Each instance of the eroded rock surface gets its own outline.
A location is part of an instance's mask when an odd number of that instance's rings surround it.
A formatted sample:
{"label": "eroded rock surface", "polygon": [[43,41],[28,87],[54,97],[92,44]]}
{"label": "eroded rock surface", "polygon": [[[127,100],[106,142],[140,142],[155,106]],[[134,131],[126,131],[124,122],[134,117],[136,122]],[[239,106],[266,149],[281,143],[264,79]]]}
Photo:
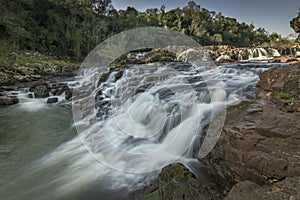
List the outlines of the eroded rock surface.
{"label": "eroded rock surface", "polygon": [[174,165],[169,165],[164,168],[163,169],[158,178],[157,185],[158,189],[148,195],[143,199],[148,200],[182,200],[214,200],[223,199],[221,193],[216,188],[217,186],[201,182],[197,180],[194,174],[189,171],[186,167],[181,164],[172,164]]}
{"label": "eroded rock surface", "polygon": [[[234,184],[238,183],[230,192],[228,199],[288,199],[299,198],[300,190],[296,188],[296,184],[286,191],[277,196],[267,192],[274,187],[288,183],[295,182],[299,184],[300,170],[300,117],[298,102],[300,89],[299,84],[300,64],[291,66],[271,69],[261,74],[257,93],[258,99],[253,100],[228,108],[227,117],[222,133],[214,149],[207,157],[202,160],[208,170],[230,189]],[[285,105],[293,108],[285,108],[279,103],[282,97],[289,102]],[[252,191],[258,191],[257,194]]]}

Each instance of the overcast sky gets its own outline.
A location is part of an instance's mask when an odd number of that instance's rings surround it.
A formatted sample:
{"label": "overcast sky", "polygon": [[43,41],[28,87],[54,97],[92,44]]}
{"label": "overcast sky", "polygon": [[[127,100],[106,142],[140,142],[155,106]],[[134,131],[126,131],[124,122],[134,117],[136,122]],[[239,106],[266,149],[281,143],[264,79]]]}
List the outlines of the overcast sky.
{"label": "overcast sky", "polygon": [[[289,27],[289,23],[292,18],[296,17],[300,7],[300,0],[195,0],[195,2],[206,9],[211,10],[218,12],[222,12],[224,16],[232,17],[236,18],[239,22],[253,23],[257,27],[262,27],[266,29],[269,33],[276,32],[286,36],[291,33],[295,32]],[[116,9],[126,9],[127,6],[132,6],[140,11],[144,11],[148,8],[152,8],[156,7],[159,8],[163,4],[165,5],[167,10],[185,6],[189,0],[112,0],[113,4]]]}

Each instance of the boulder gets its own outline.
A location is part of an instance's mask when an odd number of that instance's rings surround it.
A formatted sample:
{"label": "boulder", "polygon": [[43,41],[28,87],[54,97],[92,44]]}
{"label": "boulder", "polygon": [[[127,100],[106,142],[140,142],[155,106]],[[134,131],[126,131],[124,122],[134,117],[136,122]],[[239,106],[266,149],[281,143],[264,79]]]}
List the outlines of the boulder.
{"label": "boulder", "polygon": [[0,105],[10,105],[17,104],[19,102],[17,97],[13,96],[7,96],[3,95],[5,96],[0,96]]}
{"label": "boulder", "polygon": [[52,91],[54,95],[61,95],[68,90],[70,90],[70,89],[67,84],[58,84],[60,85],[56,88],[52,90],[54,91]]}
{"label": "boulder", "polygon": [[29,91],[34,93],[34,97],[37,98],[44,98],[49,97],[49,93],[50,89],[48,84],[47,84],[45,80],[41,79],[39,80],[35,83],[34,83],[32,87],[30,87]]}
{"label": "boulder", "polygon": [[49,86],[46,82],[45,80],[41,79],[39,79],[35,84],[34,82],[33,86],[31,86],[29,90],[30,92],[34,92],[37,87],[40,86],[44,86],[48,88],[49,88]]}
{"label": "boulder", "polygon": [[56,97],[50,97],[52,98],[48,98],[47,103],[50,104],[58,102],[58,98]]}
{"label": "boulder", "polygon": [[177,60],[183,62],[199,62],[208,61],[209,59],[207,58],[204,50],[200,48],[196,49],[197,48],[193,48],[189,49],[180,53],[177,57]]}
{"label": "boulder", "polygon": [[65,99],[67,100],[71,100],[73,95],[73,90],[69,88],[65,91]]}
{"label": "boulder", "polygon": [[48,88],[44,85],[40,86],[37,86],[34,90],[34,94],[35,98],[44,98],[49,97],[49,92]]}
{"label": "boulder", "polygon": [[34,97],[32,93],[29,93],[28,96],[28,98],[33,98]]}

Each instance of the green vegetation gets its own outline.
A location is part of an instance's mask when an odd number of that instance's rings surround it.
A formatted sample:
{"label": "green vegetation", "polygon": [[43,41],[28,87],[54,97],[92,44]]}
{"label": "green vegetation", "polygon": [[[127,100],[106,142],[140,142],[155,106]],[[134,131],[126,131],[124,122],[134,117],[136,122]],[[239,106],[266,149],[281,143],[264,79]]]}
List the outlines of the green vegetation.
{"label": "green vegetation", "polygon": [[70,61],[60,60],[52,56],[48,56],[33,52],[28,52],[24,53],[10,53],[7,57],[1,56],[0,59],[0,85],[7,84],[12,84],[16,81],[28,81],[33,79],[37,79],[42,77],[54,73],[58,73],[65,74],[69,71],[67,70],[76,71],[80,65],[77,61]]}
{"label": "green vegetation", "polygon": [[129,7],[125,10],[116,11],[111,4],[111,0],[45,0],[41,1],[31,0],[0,0],[0,11],[3,15],[0,19],[0,52],[1,56],[6,56],[11,52],[28,51],[32,51],[50,55],[66,59],[75,59],[80,60],[86,56],[95,46],[108,37],[123,31],[139,27],[152,26],[162,27],[178,31],[186,34],[192,37],[202,45],[231,45],[239,47],[260,45],[271,40],[266,31],[261,28],[256,29],[252,24],[240,23],[234,18],[225,17],[220,13],[216,13],[201,7],[194,2],[190,2],[183,8],[179,8],[166,12],[164,5],[160,9],[154,8],[148,9],[144,12],[138,12],[134,7]]}
{"label": "green vegetation", "polygon": [[262,44],[261,46],[263,47],[280,48],[288,48],[292,47],[297,46],[297,42],[295,40],[291,40],[291,39],[287,37],[283,37],[280,35],[276,33],[273,33],[268,36],[269,37],[269,41]]}
{"label": "green vegetation", "polygon": [[296,33],[298,33],[298,37],[296,41],[299,43],[300,43],[300,10],[299,8],[299,12],[297,17],[293,18],[290,22],[290,27],[293,28]]}
{"label": "green vegetation", "polygon": [[284,93],[280,92],[276,94],[276,97],[283,100],[292,100],[293,97],[291,95]]}

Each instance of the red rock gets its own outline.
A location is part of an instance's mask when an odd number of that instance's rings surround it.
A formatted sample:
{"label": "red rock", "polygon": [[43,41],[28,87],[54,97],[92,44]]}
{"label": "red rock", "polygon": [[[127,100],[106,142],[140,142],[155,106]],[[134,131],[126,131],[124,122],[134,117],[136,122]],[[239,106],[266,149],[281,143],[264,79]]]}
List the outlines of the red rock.
{"label": "red rock", "polygon": [[300,92],[299,84],[300,70],[300,64],[292,66],[273,68],[261,74],[258,86],[258,97],[263,97],[263,99],[250,100],[252,102],[243,102],[234,108],[229,108],[225,124],[221,135],[216,145],[206,158],[201,160],[208,170],[217,177],[228,187],[231,188],[233,182],[249,181],[261,185],[268,184],[275,180],[279,181],[289,177],[300,177],[300,114],[296,112],[289,113],[282,109],[278,106],[286,106],[285,103],[283,105],[274,99],[278,92],[290,94],[295,98],[290,106],[291,110],[299,109],[300,103],[298,104]]}

